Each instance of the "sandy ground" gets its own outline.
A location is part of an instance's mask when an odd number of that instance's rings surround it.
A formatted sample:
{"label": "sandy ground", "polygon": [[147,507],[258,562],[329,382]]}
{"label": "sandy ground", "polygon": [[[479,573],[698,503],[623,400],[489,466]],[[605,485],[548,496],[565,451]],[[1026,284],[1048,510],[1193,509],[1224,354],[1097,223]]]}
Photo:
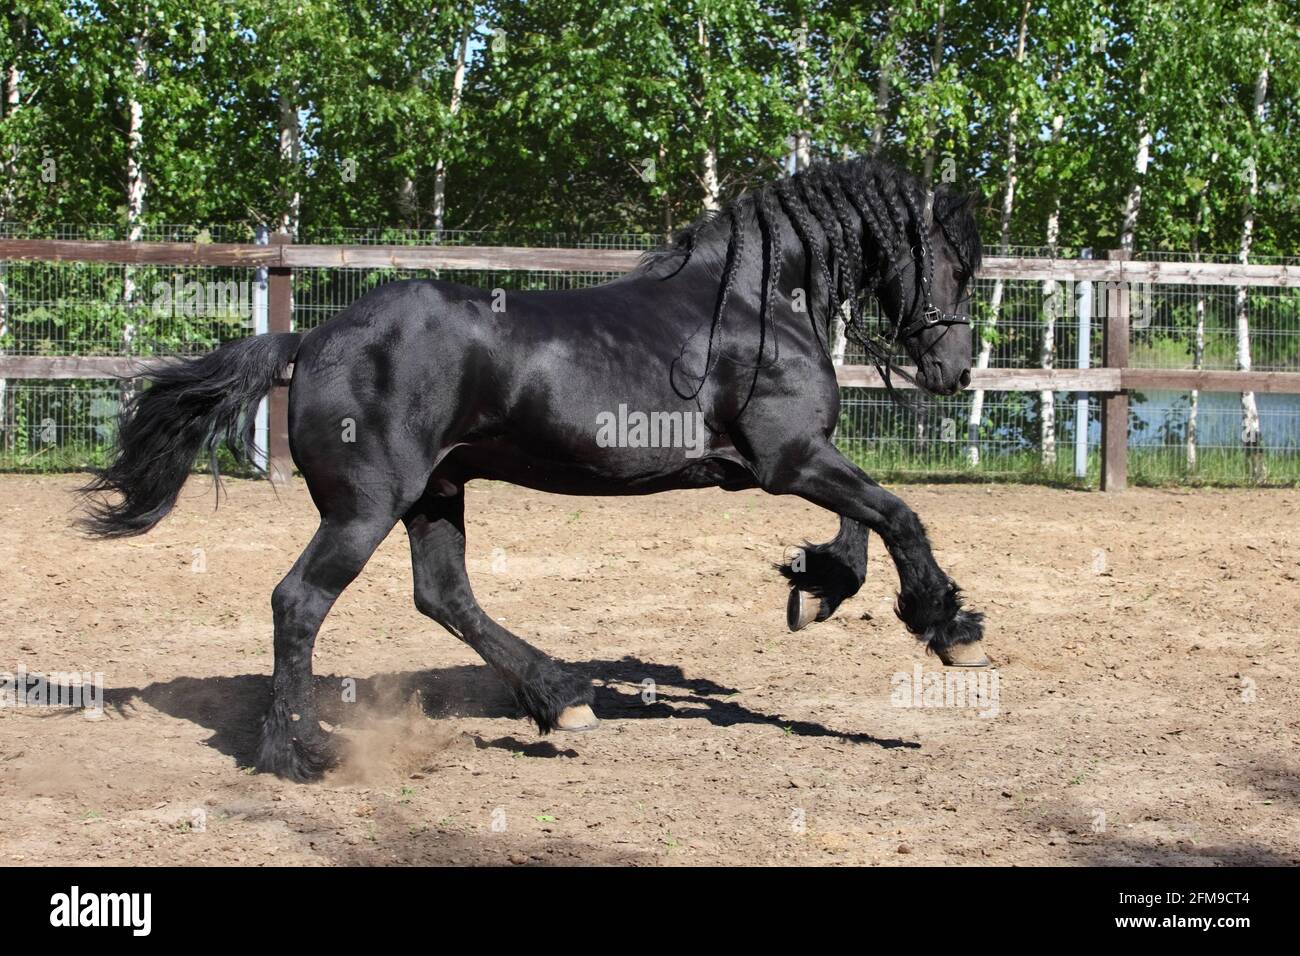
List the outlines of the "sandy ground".
{"label": "sandy ground", "polygon": [[469,488],[470,570],[485,608],[523,636],[585,670],[597,683],[598,731],[541,738],[474,654],[413,609],[405,533],[398,527],[327,619],[315,652],[321,710],[349,743],[348,762],[321,784],[298,786],[247,769],[271,668],[270,592],[312,533],[316,515],[300,482],[276,494],[264,483],[232,481],[218,511],[207,480],[191,480],[178,511],[148,537],[118,542],[87,542],[68,529],[77,477],[1,477],[0,491],[0,671],[104,673],[103,716],[37,706],[0,708],[0,863],[123,864],[1071,864],[1300,863],[1300,719],[1296,711],[1300,625],[1300,492],[1134,490],[1119,496],[1014,486],[905,486],[900,491],[930,526],[939,559],[989,617],[987,645],[999,677],[980,701],[910,694],[906,681],[944,669],[906,634],[890,611],[897,578],[874,537],[867,584],[831,621],[792,635],[784,628],[785,587],[771,567],[789,545],[831,537],[836,520],[799,500],[696,491],[639,499],[565,499],[483,482]]}

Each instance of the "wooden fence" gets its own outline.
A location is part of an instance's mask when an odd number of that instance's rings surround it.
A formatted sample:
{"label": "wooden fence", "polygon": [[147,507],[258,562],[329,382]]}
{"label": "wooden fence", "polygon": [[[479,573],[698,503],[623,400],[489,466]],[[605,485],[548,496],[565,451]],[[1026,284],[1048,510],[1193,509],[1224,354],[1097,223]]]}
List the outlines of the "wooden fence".
{"label": "wooden fence", "polygon": [[[1300,266],[1148,261],[1136,261],[1113,252],[1107,259],[1053,259],[987,256],[980,278],[1109,282],[1103,344],[1104,366],[1093,368],[973,369],[971,388],[989,391],[1057,391],[1094,393],[1101,397],[1101,488],[1112,492],[1127,485],[1128,393],[1133,390],[1152,389],[1300,394],[1300,372],[1253,372],[1134,368],[1128,364],[1130,330],[1129,289],[1135,283],[1284,288],[1300,287]],[[294,245],[276,234],[268,245],[0,239],[0,262],[15,261],[258,268],[268,269],[268,331],[290,331],[292,315],[292,271],[296,268],[439,270],[513,270],[610,273],[627,271],[639,262],[641,252],[620,250],[459,246],[355,245]],[[83,379],[133,375],[157,359],[109,357],[0,356],[0,379]],[[274,387],[269,397],[268,459],[272,475],[289,474],[287,382]],[[878,371],[872,366],[846,365],[836,368],[839,384],[851,387],[884,387]]]}

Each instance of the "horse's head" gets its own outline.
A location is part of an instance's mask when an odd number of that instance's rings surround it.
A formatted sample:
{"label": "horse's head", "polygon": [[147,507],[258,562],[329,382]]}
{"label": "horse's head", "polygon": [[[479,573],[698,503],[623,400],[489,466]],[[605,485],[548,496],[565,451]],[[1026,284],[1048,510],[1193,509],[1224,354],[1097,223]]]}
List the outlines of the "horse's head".
{"label": "horse's head", "polygon": [[931,221],[926,228],[926,244],[903,251],[898,260],[885,265],[876,293],[892,328],[893,337],[901,342],[917,366],[917,382],[929,392],[946,395],[954,394],[969,384],[973,349],[973,336],[969,310],[969,294],[981,257],[981,246],[970,198],[942,187],[935,193]]}

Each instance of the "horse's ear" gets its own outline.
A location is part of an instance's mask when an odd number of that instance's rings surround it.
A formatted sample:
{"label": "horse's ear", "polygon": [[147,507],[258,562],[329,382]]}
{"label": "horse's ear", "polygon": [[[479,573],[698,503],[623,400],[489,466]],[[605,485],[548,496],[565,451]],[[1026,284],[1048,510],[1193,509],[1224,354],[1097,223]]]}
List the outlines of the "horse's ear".
{"label": "horse's ear", "polygon": [[950,222],[963,215],[973,213],[973,207],[977,197],[975,193],[960,191],[946,184],[942,184],[935,192],[933,208],[935,217],[938,222]]}
{"label": "horse's ear", "polygon": [[980,195],[975,192],[963,192],[944,184],[935,191],[933,210],[935,221],[958,250],[968,269],[973,273],[981,266],[983,252],[975,213]]}

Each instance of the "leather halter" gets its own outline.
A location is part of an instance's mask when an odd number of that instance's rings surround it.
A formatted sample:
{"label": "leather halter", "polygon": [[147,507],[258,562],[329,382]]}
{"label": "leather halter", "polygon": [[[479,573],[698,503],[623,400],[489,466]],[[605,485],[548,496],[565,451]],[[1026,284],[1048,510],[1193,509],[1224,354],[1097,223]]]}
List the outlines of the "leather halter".
{"label": "leather halter", "polygon": [[[887,391],[894,400],[913,405],[911,399],[902,399],[893,384],[893,374],[920,387],[914,374],[895,364],[893,354],[898,339],[907,338],[925,329],[939,326],[972,325],[969,316],[944,312],[933,305],[928,279],[923,275],[921,284],[923,307],[920,315],[905,324],[901,317],[887,338],[875,335],[867,328],[854,328],[852,321],[846,321],[846,333],[858,342],[881,374]],[[888,270],[872,283],[868,293],[878,298],[880,289],[897,275],[899,279],[906,269],[915,268],[921,252],[916,248],[910,248],[906,256],[892,256]]]}
{"label": "leather halter", "polygon": [[[891,346],[900,338],[905,339],[925,329],[941,326],[964,325],[971,325],[969,316],[945,312],[933,305],[928,278],[923,274],[921,284],[924,307],[919,315],[905,325],[900,318],[888,340]],[[904,270],[915,267],[920,255],[919,250],[913,246],[905,257],[897,256],[891,261],[889,270],[872,285],[872,293],[878,295],[879,290],[897,275],[900,279]]]}

